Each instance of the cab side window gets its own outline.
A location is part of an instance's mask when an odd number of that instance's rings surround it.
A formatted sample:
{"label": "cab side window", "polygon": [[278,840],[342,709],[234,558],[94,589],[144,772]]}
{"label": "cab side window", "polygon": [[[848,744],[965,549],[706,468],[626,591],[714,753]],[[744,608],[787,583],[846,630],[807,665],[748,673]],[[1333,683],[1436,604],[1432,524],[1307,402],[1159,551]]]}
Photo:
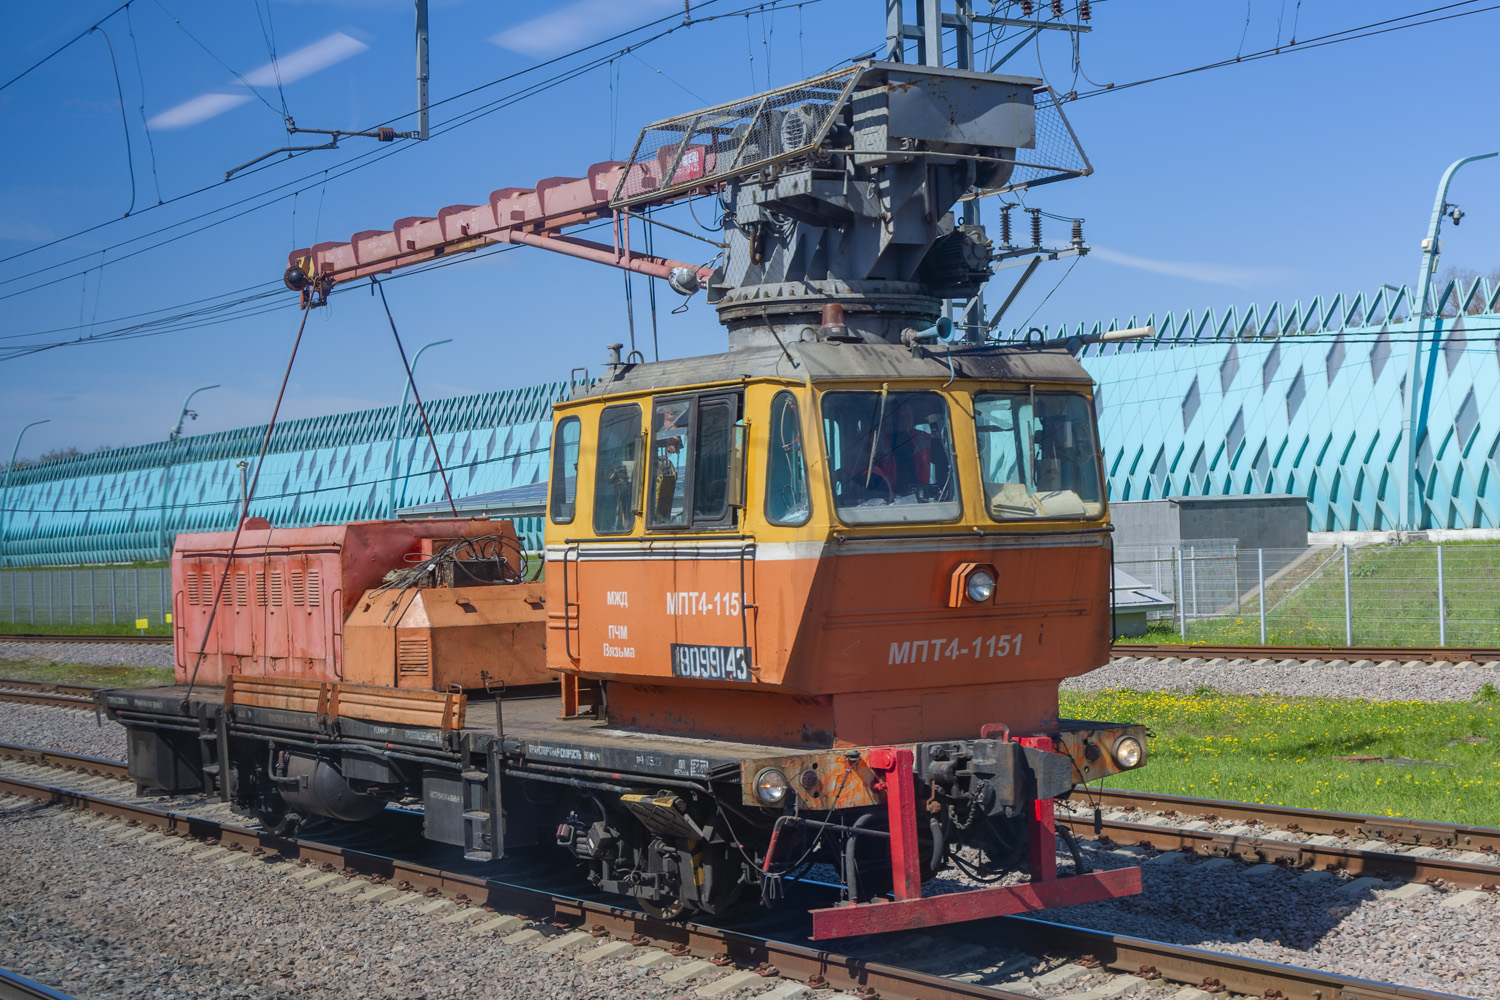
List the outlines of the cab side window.
{"label": "cab side window", "polygon": [[723,523],[728,516],[729,494],[734,428],[738,415],[737,399],[732,396],[701,400],[698,410],[698,442],[694,475],[693,510],[695,521],[701,524],[706,522]]}
{"label": "cab side window", "polygon": [[651,423],[650,464],[647,491],[647,524],[652,529],[712,528],[732,525],[735,498],[730,496],[733,479],[732,467],[736,457],[735,440],[741,397],[737,392],[661,398],[654,402]]}
{"label": "cab side window", "polygon": [[550,488],[549,513],[553,523],[560,524],[572,523],[575,515],[578,467],[581,426],[579,416],[569,416],[560,421],[554,435]]}
{"label": "cab side window", "polygon": [[807,522],[811,514],[811,502],[808,488],[806,459],[803,447],[800,408],[794,394],[782,391],[773,400],[770,413],[768,462],[767,467],[765,508],[768,521],[780,525],[799,525]]}
{"label": "cab side window", "polygon": [[640,482],[641,410],[636,403],[606,407],[600,418],[595,478],[593,523],[597,534],[626,534],[634,529]]}

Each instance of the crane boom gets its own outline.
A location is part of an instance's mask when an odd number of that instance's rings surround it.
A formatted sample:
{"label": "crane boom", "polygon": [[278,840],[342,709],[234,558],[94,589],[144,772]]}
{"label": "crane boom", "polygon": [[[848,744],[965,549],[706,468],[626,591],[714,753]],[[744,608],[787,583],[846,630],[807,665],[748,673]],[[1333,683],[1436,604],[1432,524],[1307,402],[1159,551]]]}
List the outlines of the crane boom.
{"label": "crane boom", "polygon": [[[558,177],[543,179],[533,188],[503,188],[492,192],[484,205],[453,205],[440,209],[435,217],[410,217],[397,220],[389,230],[362,231],[343,242],[326,242],[291,252],[285,277],[288,287],[303,293],[305,304],[317,304],[335,284],[382,273],[495,244],[525,244],[667,280],[684,295],[696,289],[712,272],[712,266],[690,264],[630,249],[628,211],[611,207],[611,197],[631,173],[633,184],[661,187],[660,167],[654,162],[631,165],[613,160],[592,164],[582,178]],[[614,243],[605,244],[563,235],[561,231],[606,219],[613,220]],[[687,187],[652,202],[662,204],[703,192],[706,188]]]}
{"label": "crane boom", "polygon": [[[595,163],[582,178],[554,177],[528,189],[500,188],[482,205],[450,205],[433,216],[400,219],[390,228],[292,252],[285,278],[308,306],[322,303],[333,285],[497,243],[522,243],[664,279],[684,296],[703,287],[728,332],[730,349],[819,337],[825,327],[835,336],[868,342],[902,343],[907,331],[929,329],[947,308],[945,300],[972,298],[992,274],[993,248],[981,225],[956,223],[952,209],[959,201],[1090,173],[1080,148],[1038,148],[1038,103],[1061,124],[1048,132],[1071,135],[1056,98],[1040,79],[871,60],[860,62],[795,84],[656,122],[643,128],[628,160]],[[723,232],[721,251],[710,264],[695,265],[638,252],[630,247],[630,215],[709,192],[716,194]],[[592,242],[565,231],[609,220],[613,242]],[[1033,248],[1001,247],[1001,257],[1044,252],[1038,240]]]}

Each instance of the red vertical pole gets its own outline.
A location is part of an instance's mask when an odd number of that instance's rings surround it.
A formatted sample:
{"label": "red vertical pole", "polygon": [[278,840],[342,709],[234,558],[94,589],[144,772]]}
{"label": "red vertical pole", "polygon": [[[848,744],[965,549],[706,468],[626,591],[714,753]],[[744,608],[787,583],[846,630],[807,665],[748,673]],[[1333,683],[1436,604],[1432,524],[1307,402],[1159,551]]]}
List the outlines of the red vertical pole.
{"label": "red vertical pole", "polygon": [[914,774],[914,754],[910,748],[879,748],[869,751],[867,758],[871,768],[883,774],[889,822],[894,896],[896,900],[908,900],[921,898],[921,879],[918,855]]}
{"label": "red vertical pole", "polygon": [[[1029,825],[1029,839],[1028,854],[1032,882],[1049,881],[1057,879],[1055,817],[1053,799],[1032,801]],[[1053,749],[1052,739],[1046,737],[1021,737],[1016,740],[1022,745],[1049,752]]]}

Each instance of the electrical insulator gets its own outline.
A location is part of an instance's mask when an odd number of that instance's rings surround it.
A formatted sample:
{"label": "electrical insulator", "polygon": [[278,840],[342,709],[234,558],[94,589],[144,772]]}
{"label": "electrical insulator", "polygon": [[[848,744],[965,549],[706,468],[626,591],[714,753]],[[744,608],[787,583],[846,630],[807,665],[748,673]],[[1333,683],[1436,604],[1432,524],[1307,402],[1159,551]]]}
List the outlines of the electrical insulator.
{"label": "electrical insulator", "polygon": [[1072,223],[1072,227],[1071,242],[1074,247],[1081,247],[1083,244],[1083,236],[1082,219],[1075,218]]}
{"label": "electrical insulator", "polygon": [[1042,232],[1041,209],[1029,209],[1027,210],[1031,215],[1031,235],[1033,247],[1040,247],[1042,242]]}
{"label": "electrical insulator", "polygon": [[1091,5],[1090,0],[1079,0],[1079,5],[1078,9],[1080,20],[1087,21],[1091,19]]}
{"label": "electrical insulator", "polygon": [[1034,4],[1033,0],[1020,0],[1020,5],[1023,16],[1030,17],[1034,11]]}
{"label": "electrical insulator", "polygon": [[1064,16],[1062,0],[1051,0],[1051,11],[1054,18],[1061,20]]}
{"label": "electrical insulator", "polygon": [[1007,204],[1001,205],[1001,243],[1002,247],[1008,248],[1012,246],[1012,231],[1011,210],[1014,206]]}

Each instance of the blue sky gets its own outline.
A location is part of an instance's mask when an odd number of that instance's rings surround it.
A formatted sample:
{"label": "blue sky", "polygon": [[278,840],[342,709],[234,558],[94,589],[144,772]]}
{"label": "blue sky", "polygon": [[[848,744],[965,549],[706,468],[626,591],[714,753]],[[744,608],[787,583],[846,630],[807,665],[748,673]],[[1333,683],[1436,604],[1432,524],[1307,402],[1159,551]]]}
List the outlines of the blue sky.
{"label": "blue sky", "polygon": [[[338,150],[274,157],[224,183],[225,171],[276,148],[322,141],[284,133],[282,103],[300,126],[322,128],[416,127],[410,0],[135,1],[91,33],[1,92],[0,295],[0,347],[74,340],[277,287],[288,250],[417,216],[626,155],[641,124],[794,81],[880,48],[884,33],[882,0],[808,0],[745,16],[710,18],[747,7],[745,0],[694,1],[694,23],[587,72],[578,67],[681,21],[682,0],[599,0],[530,4],[431,0],[432,139],[426,143],[345,139]],[[1428,4],[1379,0],[1093,0],[1092,32],[1081,39],[1078,66],[1063,32],[1052,32],[1004,67],[1082,93],[1282,45],[1285,54],[1085,98],[1066,108],[1097,173],[1035,191],[1027,202],[1062,216],[1083,216],[1094,253],[1063,279],[1067,263],[1045,265],[1007,318],[1049,324],[1332,294],[1412,281],[1439,173],[1457,157],[1500,148],[1493,116],[1493,51],[1500,15],[1485,2],[1454,4],[1432,15],[1475,14],[1346,43],[1306,48],[1318,36],[1427,9]],[[299,320],[290,292],[227,313],[185,318],[172,333],[62,347],[0,361],[0,462],[25,422],[51,419],[27,434],[23,456],[55,447],[136,444],[165,436],[187,391],[215,382],[223,387],[198,395],[192,434],[265,421]],[[564,377],[576,365],[600,366],[606,342],[628,340],[620,272],[524,248],[391,282],[386,289],[408,350],[451,336],[424,357],[417,376],[424,398],[493,390]],[[344,291],[310,320],[282,414],[300,416],[396,403],[404,380],[380,304],[363,287]],[[83,0],[69,5],[5,5],[0,17],[0,84],[108,15],[120,0]],[[1450,195],[1469,215],[1444,233],[1444,267],[1500,267],[1500,159],[1465,167]],[[716,352],[724,342],[712,311],[697,299],[685,315],[668,315],[678,298],[662,288],[658,321],[662,356]],[[651,353],[644,279],[635,279],[637,340]],[[659,18],[672,19],[546,66],[542,62]],[[696,260],[701,246],[666,233],[657,251]],[[520,101],[514,93],[556,75],[558,84]],[[1048,239],[1066,240],[1066,225],[1049,223]]]}

